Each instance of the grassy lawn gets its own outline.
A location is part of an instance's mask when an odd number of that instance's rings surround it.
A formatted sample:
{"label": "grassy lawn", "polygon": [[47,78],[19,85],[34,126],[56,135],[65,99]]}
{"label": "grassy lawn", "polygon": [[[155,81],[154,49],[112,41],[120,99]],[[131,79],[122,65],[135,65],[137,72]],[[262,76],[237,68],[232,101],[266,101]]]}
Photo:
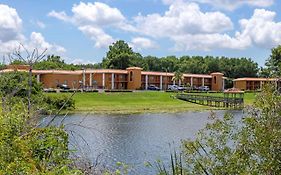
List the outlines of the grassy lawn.
{"label": "grassy lawn", "polygon": [[[76,108],[74,112],[90,112],[102,114],[122,114],[141,113],[172,112],[195,111],[211,109],[216,109],[211,107],[199,105],[183,101],[173,98],[175,93],[143,91],[145,92],[121,93],[75,93],[74,97],[76,104],[75,103]],[[254,100],[255,94],[251,93],[247,93],[245,96],[245,104],[252,104]],[[211,95],[223,95],[218,93]],[[49,94],[52,95],[62,95],[60,94]],[[66,95],[71,95],[70,93],[66,93]]]}

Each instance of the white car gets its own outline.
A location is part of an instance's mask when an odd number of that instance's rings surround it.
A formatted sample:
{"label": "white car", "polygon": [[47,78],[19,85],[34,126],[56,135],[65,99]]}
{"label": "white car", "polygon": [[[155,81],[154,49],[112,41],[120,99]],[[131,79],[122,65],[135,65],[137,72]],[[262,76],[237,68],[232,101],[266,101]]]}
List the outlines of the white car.
{"label": "white car", "polygon": [[198,90],[203,91],[209,91],[211,89],[207,86],[200,86],[198,89]]}
{"label": "white car", "polygon": [[168,90],[171,90],[175,91],[179,90],[179,87],[176,85],[168,85]]}

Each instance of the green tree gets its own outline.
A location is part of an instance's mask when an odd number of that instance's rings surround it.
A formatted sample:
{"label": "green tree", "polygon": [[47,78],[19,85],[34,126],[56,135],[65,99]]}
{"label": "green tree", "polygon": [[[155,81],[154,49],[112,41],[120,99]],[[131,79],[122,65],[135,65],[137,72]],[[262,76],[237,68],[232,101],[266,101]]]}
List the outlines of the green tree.
{"label": "green tree", "polygon": [[109,50],[106,55],[106,56],[103,60],[103,64],[105,68],[122,69],[126,69],[126,68],[131,66],[135,66],[136,63],[135,59],[138,59],[142,56],[139,54],[134,52],[130,46],[124,41],[123,40],[119,40],[109,46]]}
{"label": "green tree", "polygon": [[[27,103],[27,100],[29,88],[29,78],[28,73],[22,72],[11,72],[9,73],[5,73],[0,75],[0,93],[2,104],[2,109],[5,110],[7,106],[8,107],[10,103],[18,102],[19,100],[23,102],[23,103]],[[42,103],[42,95],[43,97],[42,85],[36,81],[35,77],[32,78],[31,100],[32,104]]]}
{"label": "green tree", "polygon": [[160,71],[162,70],[160,62],[160,59],[154,56],[147,56],[143,58],[144,62],[144,66],[145,64],[144,68],[143,66],[144,70],[149,71]]}
{"label": "green tree", "polygon": [[68,64],[59,56],[52,55],[48,55],[46,59],[43,60],[35,63],[33,67],[34,69],[45,70],[49,70],[53,69],[60,70],[74,70],[79,68],[79,67],[72,64]]}
{"label": "green tree", "polygon": [[281,45],[277,46],[277,47],[272,49],[271,51],[271,55],[270,56],[267,60],[265,64],[267,68],[269,71],[270,76],[273,77],[277,77],[275,76],[280,77],[281,75]]}
{"label": "green tree", "polygon": [[184,77],[182,72],[178,71],[177,70],[174,74],[174,75],[172,79],[172,80],[176,82],[181,81],[183,81]]}

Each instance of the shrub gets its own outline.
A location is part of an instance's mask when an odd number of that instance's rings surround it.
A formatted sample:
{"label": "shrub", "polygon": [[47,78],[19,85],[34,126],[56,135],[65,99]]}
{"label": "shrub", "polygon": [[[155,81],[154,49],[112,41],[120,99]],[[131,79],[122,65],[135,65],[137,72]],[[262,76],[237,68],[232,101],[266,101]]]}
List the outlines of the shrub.
{"label": "shrub", "polygon": [[75,103],[74,99],[64,94],[60,95],[45,95],[44,100],[48,105],[49,106],[49,110],[50,109],[60,110],[58,109],[66,110],[70,110],[75,108]]}
{"label": "shrub", "polygon": [[1,126],[0,135],[0,174],[4,174],[8,175],[19,174],[25,175],[30,174],[35,175],[60,174],[64,175],[71,174],[82,174],[80,171],[70,166],[72,161],[69,157],[70,150],[68,148],[68,134],[64,131],[63,127],[44,127],[38,128],[36,122],[33,121],[38,117],[26,113],[26,109],[21,105],[14,103],[13,110],[4,113],[0,113],[0,128]]}

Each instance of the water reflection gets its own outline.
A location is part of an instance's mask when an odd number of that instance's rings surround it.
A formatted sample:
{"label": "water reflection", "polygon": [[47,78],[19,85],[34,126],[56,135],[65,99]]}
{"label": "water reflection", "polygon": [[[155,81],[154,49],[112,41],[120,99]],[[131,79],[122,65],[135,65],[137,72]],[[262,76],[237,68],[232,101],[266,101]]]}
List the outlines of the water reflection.
{"label": "water reflection", "polygon": [[[207,122],[211,112],[203,112],[191,112],[172,114],[145,114],[137,115],[115,116],[110,116],[94,115],[86,116],[82,114],[77,114],[71,115],[64,119],[63,123],[65,124],[70,135],[71,142],[78,146],[78,153],[87,155],[91,160],[95,161],[98,156],[100,163],[110,168],[115,166],[118,161],[123,162],[131,166],[130,174],[154,174],[153,169],[144,166],[145,161],[153,162],[158,159],[164,160],[164,162],[169,160],[170,149],[169,144],[172,144],[172,148],[179,148],[181,139],[193,139],[198,130],[204,127]],[[239,111],[230,111],[237,119],[241,118],[243,112]],[[218,116],[222,117],[225,111],[215,111]],[[55,122],[58,123],[63,118],[57,118]]]}

